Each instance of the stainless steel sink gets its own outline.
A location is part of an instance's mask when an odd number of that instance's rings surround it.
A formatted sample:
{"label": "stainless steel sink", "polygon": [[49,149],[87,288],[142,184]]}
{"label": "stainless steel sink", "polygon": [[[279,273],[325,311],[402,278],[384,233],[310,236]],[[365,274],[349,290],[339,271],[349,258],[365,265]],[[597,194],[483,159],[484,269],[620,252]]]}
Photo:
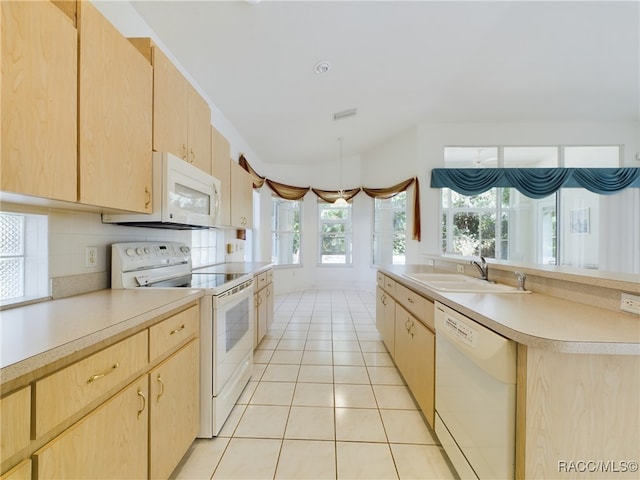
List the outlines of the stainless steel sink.
{"label": "stainless steel sink", "polygon": [[493,283],[460,274],[417,273],[413,274],[404,274],[404,276],[419,282],[434,290],[446,292],[487,293],[530,293],[530,291],[524,290],[520,290],[516,287],[503,284]]}

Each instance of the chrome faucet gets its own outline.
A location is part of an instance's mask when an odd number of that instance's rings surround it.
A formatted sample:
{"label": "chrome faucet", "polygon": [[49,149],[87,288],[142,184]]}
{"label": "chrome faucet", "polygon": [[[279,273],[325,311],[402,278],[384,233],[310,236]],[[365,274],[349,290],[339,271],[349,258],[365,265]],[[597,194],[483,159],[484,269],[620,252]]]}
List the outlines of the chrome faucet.
{"label": "chrome faucet", "polygon": [[471,261],[470,263],[476,266],[478,269],[481,275],[481,279],[487,281],[489,281],[488,276],[488,265],[484,257],[480,255],[480,264],[476,261]]}
{"label": "chrome faucet", "polygon": [[518,290],[524,291],[525,289],[526,274],[525,273],[516,271],[517,272],[514,272],[516,276],[518,284]]}

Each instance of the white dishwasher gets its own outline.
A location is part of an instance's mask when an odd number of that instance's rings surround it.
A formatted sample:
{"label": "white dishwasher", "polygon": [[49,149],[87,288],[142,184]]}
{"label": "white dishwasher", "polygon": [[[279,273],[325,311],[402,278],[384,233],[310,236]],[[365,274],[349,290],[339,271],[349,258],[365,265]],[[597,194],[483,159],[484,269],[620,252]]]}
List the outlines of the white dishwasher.
{"label": "white dishwasher", "polygon": [[456,470],[462,479],[513,479],[515,471],[515,419],[516,397],[516,344],[442,304],[436,302],[435,312],[436,350],[435,431]]}

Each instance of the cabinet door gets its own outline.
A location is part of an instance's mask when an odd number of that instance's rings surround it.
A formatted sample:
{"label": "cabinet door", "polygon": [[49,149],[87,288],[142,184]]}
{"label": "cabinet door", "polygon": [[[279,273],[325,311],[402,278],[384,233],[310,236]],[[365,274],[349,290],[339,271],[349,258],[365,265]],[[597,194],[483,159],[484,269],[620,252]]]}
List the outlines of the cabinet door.
{"label": "cabinet door", "polygon": [[377,286],[376,324],[377,328],[388,351],[391,356],[395,358],[395,302],[386,291]]}
{"label": "cabinet door", "polygon": [[69,18],[51,2],[24,2],[2,1],[0,5],[1,41],[1,140],[1,190],[42,197],[76,202],[77,198],[77,31]]}
{"label": "cabinet door", "polygon": [[221,209],[219,215],[219,220],[221,225],[230,225],[231,193],[231,171],[230,148],[229,142],[226,139],[218,130],[211,126],[211,144],[212,166],[212,175],[221,182]]}
{"label": "cabinet door", "polygon": [[150,479],[168,478],[179,462],[197,435],[199,424],[199,340],[195,339],[156,368],[150,372],[150,462]]}
{"label": "cabinet door", "polygon": [[30,442],[31,397],[31,388],[27,386],[0,399],[0,464],[10,457],[28,446]]}
{"label": "cabinet door", "polygon": [[230,160],[231,164],[231,226],[243,229],[248,229],[252,228],[253,211],[253,182],[249,173],[238,164]]}
{"label": "cabinet door", "polygon": [[411,360],[409,367],[408,377],[406,379],[415,398],[430,426],[435,429],[434,417],[435,413],[434,403],[435,399],[435,334],[415,318],[410,321],[408,334],[410,344]]}
{"label": "cabinet door", "polygon": [[409,367],[411,360],[411,346],[409,329],[413,316],[404,308],[399,303],[395,303],[395,338],[394,359],[397,366],[408,385],[409,383]]}
{"label": "cabinet door", "polygon": [[211,175],[211,131],[210,127],[211,121],[211,111],[208,104],[190,84],[188,90],[188,162]]}
{"label": "cabinet door", "polygon": [[435,357],[435,334],[397,302],[396,307],[396,332],[395,361],[397,366],[404,378],[418,404],[432,428],[434,427]]}
{"label": "cabinet door", "polygon": [[148,393],[148,377],[145,375],[68,429],[34,454],[35,468],[35,479],[64,478],[139,479],[147,477],[148,445],[148,413],[147,409]]}
{"label": "cabinet door", "polygon": [[79,2],[79,76],[79,132],[80,203],[144,213],[151,213],[152,147],[152,67],[146,58],[101,15],[90,2]]}
{"label": "cabinet door", "polygon": [[266,290],[266,323],[265,334],[270,327],[273,321],[274,313],[274,287],[273,283],[269,283],[265,290]]}
{"label": "cabinet door", "polygon": [[266,333],[267,327],[267,306],[268,306],[266,297],[267,289],[263,288],[257,292],[256,297],[256,311],[257,315],[256,320],[256,346],[261,342],[264,337]]}
{"label": "cabinet door", "polygon": [[169,152],[187,161],[188,156],[188,93],[189,85],[186,79],[164,53],[158,47],[153,47],[153,150],[161,152]]}

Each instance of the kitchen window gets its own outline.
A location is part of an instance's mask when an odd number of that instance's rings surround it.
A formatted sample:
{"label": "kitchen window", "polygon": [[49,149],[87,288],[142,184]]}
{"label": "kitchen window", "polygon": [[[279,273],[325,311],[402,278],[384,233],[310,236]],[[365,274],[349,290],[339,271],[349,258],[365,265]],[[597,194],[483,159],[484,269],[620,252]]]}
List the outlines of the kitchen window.
{"label": "kitchen window", "polygon": [[372,261],[374,265],[404,264],[405,260],[407,219],[406,214],[406,191],[397,194],[390,199],[374,198],[373,226],[373,242]]}
{"label": "kitchen window", "polygon": [[47,219],[45,215],[26,214],[6,212],[0,212],[0,305],[10,305],[28,301],[48,296],[48,260]]}
{"label": "kitchen window", "polygon": [[318,250],[319,254],[318,263],[321,265],[352,265],[352,205],[349,204],[345,207],[341,207],[331,203],[318,202],[319,220],[319,245]]}
{"label": "kitchen window", "polygon": [[[466,196],[443,187],[441,199],[441,253],[477,256],[541,264],[568,265],[586,268],[601,268],[599,220],[601,209],[612,209],[612,196],[597,195],[581,188],[567,188],[545,198],[535,199],[523,195],[514,188],[494,188],[478,195]],[[619,146],[569,146],[513,147],[484,146],[480,147],[445,147],[444,152],[445,168],[482,168],[601,167],[619,167],[621,150]]]}
{"label": "kitchen window", "polygon": [[301,211],[302,201],[297,201],[287,200],[273,195],[272,200],[272,214],[271,219],[272,241],[272,250],[271,261],[276,265],[301,265]]}

